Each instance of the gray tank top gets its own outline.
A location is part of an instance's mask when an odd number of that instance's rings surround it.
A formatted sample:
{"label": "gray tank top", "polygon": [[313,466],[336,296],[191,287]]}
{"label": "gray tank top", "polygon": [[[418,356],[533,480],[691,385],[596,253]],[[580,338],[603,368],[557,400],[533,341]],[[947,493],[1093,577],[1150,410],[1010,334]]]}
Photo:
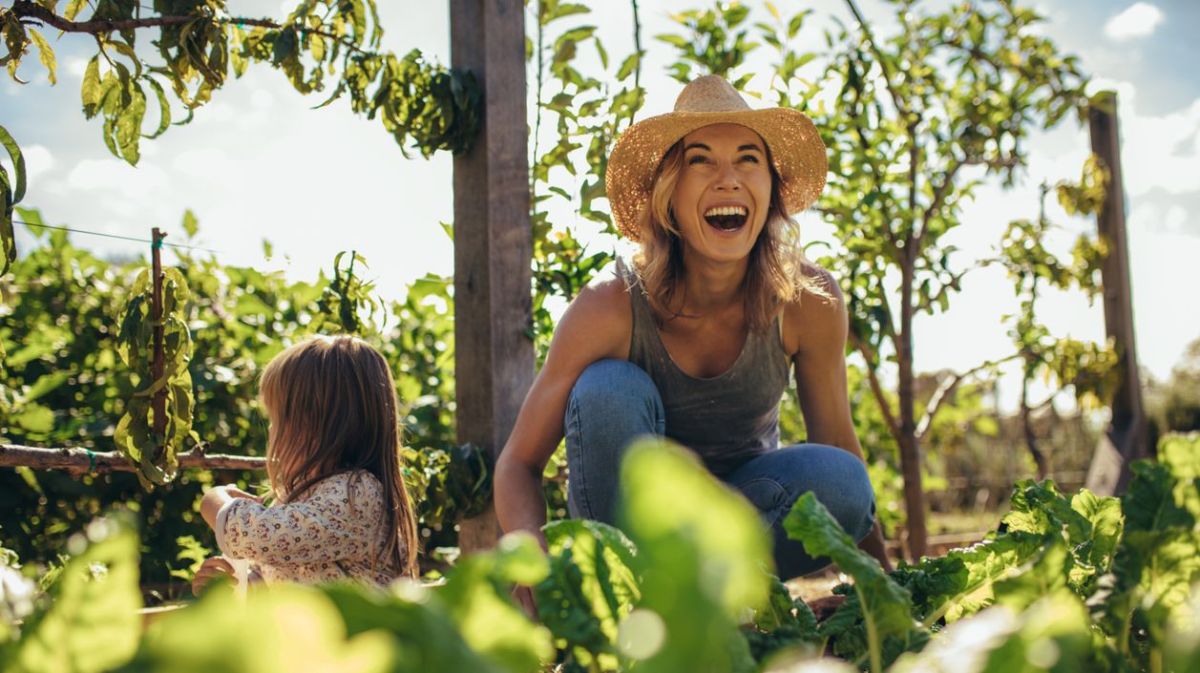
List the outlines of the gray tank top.
{"label": "gray tank top", "polygon": [[782,344],[778,316],[773,329],[749,332],[742,350],[734,364],[722,374],[709,378],[697,378],[682,371],[672,360],[658,332],[656,320],[637,274],[619,260],[616,268],[629,289],[632,311],[632,333],[629,360],[647,372],[657,387],[664,405],[667,436],[696,452],[709,470],[718,475],[726,474],[750,458],[777,448],[779,441],[778,419],[780,402],[789,380],[789,363]]}

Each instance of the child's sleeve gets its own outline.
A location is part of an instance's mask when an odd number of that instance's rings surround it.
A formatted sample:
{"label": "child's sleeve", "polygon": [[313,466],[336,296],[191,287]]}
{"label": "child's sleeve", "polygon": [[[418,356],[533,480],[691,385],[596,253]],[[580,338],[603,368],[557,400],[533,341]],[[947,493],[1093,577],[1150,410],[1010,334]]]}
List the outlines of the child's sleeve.
{"label": "child's sleeve", "polygon": [[338,475],[314,486],[310,496],[302,501],[267,507],[248,499],[236,499],[228,503],[218,512],[215,529],[218,546],[223,554],[275,566],[331,562],[343,559],[365,557],[375,537],[368,533],[377,527],[381,509],[379,502],[383,490],[373,478],[358,479],[355,483],[353,505],[348,492],[348,479]]}

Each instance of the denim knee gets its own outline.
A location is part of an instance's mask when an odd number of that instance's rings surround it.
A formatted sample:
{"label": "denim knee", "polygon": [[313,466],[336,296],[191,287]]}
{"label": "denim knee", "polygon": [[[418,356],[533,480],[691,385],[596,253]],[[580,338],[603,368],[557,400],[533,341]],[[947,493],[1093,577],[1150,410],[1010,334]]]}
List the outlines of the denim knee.
{"label": "denim knee", "polygon": [[626,361],[609,359],[599,361],[587,367],[577,380],[569,397],[564,422],[564,431],[569,472],[568,483],[568,508],[572,517],[581,517],[611,523],[614,513],[621,459],[629,444],[640,435],[662,435],[665,429],[665,416],[660,395],[649,376],[640,368]]}
{"label": "denim knee", "polygon": [[603,359],[588,366],[580,375],[573,386],[568,402],[567,416],[569,424],[573,408],[587,408],[590,415],[602,417],[614,414],[647,413],[653,417],[662,415],[662,404],[660,395],[650,376],[638,366],[625,360]]}
{"label": "denim knee", "polygon": [[825,497],[823,502],[846,532],[856,541],[861,541],[872,530],[875,520],[875,500],[873,490],[866,467],[862,460],[843,450],[830,448],[839,456],[833,460],[839,464],[835,470],[841,474],[835,479],[840,488],[827,490],[820,495]]}

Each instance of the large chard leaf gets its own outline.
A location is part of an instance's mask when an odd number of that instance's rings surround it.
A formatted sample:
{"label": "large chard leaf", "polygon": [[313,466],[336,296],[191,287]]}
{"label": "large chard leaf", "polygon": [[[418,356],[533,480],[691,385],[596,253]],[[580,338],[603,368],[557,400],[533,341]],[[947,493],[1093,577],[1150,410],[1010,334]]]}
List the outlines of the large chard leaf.
{"label": "large chard leaf", "polygon": [[1113,636],[1121,653],[1158,657],[1164,643],[1168,623],[1181,618],[1193,583],[1200,578],[1200,525],[1195,512],[1198,500],[1196,475],[1200,467],[1200,438],[1164,441],[1159,462],[1139,461],[1131,466],[1134,476],[1122,501],[1126,528],[1113,560],[1113,578],[1104,600],[1094,602],[1106,632]]}
{"label": "large chard leaf", "polygon": [[[243,601],[226,586],[207,591],[197,603],[162,617],[148,628],[135,662],[121,671],[171,671],[175,673],[281,673],[304,670],[355,673],[413,673],[421,669],[408,666],[403,656],[413,653],[398,647],[384,627],[401,618],[399,608],[391,619],[377,613],[373,630],[358,628],[350,635],[334,601],[320,590],[294,585],[272,586],[269,591],[251,591]],[[329,590],[346,598],[353,592],[367,591],[361,587]]]}
{"label": "large chard leaf", "polygon": [[436,592],[468,645],[505,670],[515,673],[537,670],[552,659],[554,651],[550,633],[544,626],[533,624],[513,602],[509,593],[512,584],[534,585],[546,578],[549,569],[547,561],[533,537],[526,533],[514,533],[502,537],[495,550],[470,556],[460,561],[447,576],[447,583]]}
{"label": "large chard leaf", "polygon": [[473,673],[503,673],[504,669],[481,655],[468,645],[442,603],[437,600],[433,591],[412,583],[404,582],[396,585],[390,593],[371,591],[352,585],[336,585],[322,589],[340,612],[349,637],[372,631],[382,631],[390,636],[396,651],[392,673],[424,673],[430,671],[461,671]]}
{"label": "large chard leaf", "polygon": [[[840,570],[852,577],[866,631],[868,652],[873,671],[883,671],[883,640],[890,637],[909,641],[909,634],[920,629],[912,618],[913,606],[909,591],[890,579],[877,560],[857,548],[853,539],[841,529],[836,521],[811,492],[798,499],[784,521],[788,536],[801,542],[808,554],[815,557],[827,557],[837,564]],[[845,604],[839,610],[851,611]]]}
{"label": "large chard leaf", "polygon": [[1073,673],[1077,671],[1095,670],[1091,656],[1091,637],[1087,625],[1087,612],[1080,599],[1064,588],[1043,597],[1024,612],[1018,613],[1006,606],[996,606],[950,625],[920,654],[903,654],[889,673],[1025,673],[1048,672]]}
{"label": "large chard leaf", "polygon": [[1010,513],[1003,518],[1003,525],[1010,531],[1027,532],[1064,540],[1070,552],[1072,563],[1065,568],[1071,587],[1078,595],[1085,596],[1092,594],[1097,578],[1108,571],[1123,524],[1119,499],[1110,497],[1099,497],[1084,489],[1070,498],[1060,493],[1052,481],[1037,483],[1030,480],[1021,480],[1015,485]]}
{"label": "large chard leaf", "polygon": [[820,632],[815,615],[804,600],[799,598],[793,599],[786,585],[776,577],[771,577],[770,595],[766,606],[756,612],[753,624],[746,626],[743,630],[753,656],[758,662],[767,662],[782,656],[811,656],[824,650],[825,638]]}
{"label": "large chard leaf", "polygon": [[49,591],[50,605],[23,624],[20,641],[11,644],[11,653],[3,651],[6,673],[97,673],[110,670],[128,661],[136,650],[141,624],[137,610],[142,607],[138,584],[138,537],[133,523],[116,518],[103,518],[93,522],[87,527],[86,538],[73,539],[72,546],[84,547],[64,567]]}
{"label": "large chard leaf", "polygon": [[1003,534],[969,547],[952,550],[944,557],[922,559],[918,564],[897,569],[892,575],[898,582],[909,589],[913,597],[914,613],[928,628],[942,621],[952,622],[974,613],[991,604],[994,597],[993,587],[996,582],[1015,575],[1042,547],[1045,537],[1032,533],[1018,531]]}
{"label": "large chard leaf", "polygon": [[[674,673],[749,671],[756,668],[745,640],[737,629],[737,620],[749,609],[765,605],[769,586],[762,568],[770,566],[769,538],[756,510],[736,493],[719,483],[691,454],[663,440],[643,440],[630,447],[621,467],[621,492],[618,511],[622,527],[637,546],[636,566],[643,578],[641,603],[622,626],[622,651],[637,661],[633,670]],[[625,628],[636,619],[639,625],[657,624],[657,628]]]}
{"label": "large chard leaf", "polygon": [[576,661],[595,661],[604,670],[615,670],[618,664],[617,636],[619,624],[630,612],[640,596],[639,583],[634,573],[636,550],[627,537],[616,528],[598,522],[583,520],[566,520],[549,523],[544,529],[549,553],[549,576],[534,587],[540,621],[548,627],[562,648]]}

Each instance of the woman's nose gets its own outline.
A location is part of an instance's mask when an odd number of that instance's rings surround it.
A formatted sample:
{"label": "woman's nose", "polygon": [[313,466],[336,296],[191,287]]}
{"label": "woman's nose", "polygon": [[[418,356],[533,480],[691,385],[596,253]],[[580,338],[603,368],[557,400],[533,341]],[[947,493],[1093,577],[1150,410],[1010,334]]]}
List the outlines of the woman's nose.
{"label": "woman's nose", "polygon": [[740,180],[732,164],[725,163],[720,166],[714,186],[719,189],[722,189],[735,191],[740,190]]}

